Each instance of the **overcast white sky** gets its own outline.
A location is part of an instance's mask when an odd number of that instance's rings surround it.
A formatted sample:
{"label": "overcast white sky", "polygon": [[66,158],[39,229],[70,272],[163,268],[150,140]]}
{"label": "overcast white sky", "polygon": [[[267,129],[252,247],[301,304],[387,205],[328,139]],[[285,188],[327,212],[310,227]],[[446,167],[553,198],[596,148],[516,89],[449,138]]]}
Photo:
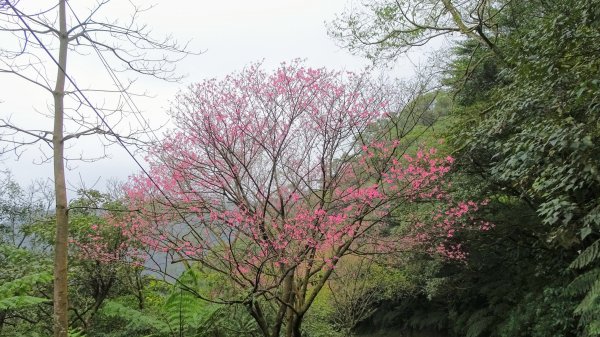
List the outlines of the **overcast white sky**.
{"label": "overcast white sky", "polygon": [[[176,92],[190,84],[207,78],[220,77],[242,68],[252,62],[264,60],[265,68],[273,68],[282,62],[298,58],[306,59],[307,65],[318,67],[323,66],[334,69],[359,70],[370,64],[367,60],[350,55],[347,51],[340,48],[327,35],[325,23],[333,20],[336,14],[343,11],[349,0],[195,0],[157,1],[155,7],[140,19],[151,27],[156,36],[171,34],[180,41],[191,40],[191,49],[206,51],[198,56],[190,56],[178,64],[178,72],[187,75],[181,83],[168,83],[142,78],[138,80],[136,88],[140,91],[147,91],[155,96],[151,99],[140,99],[135,102],[150,121],[158,124],[167,120],[166,111]],[[50,130],[53,122],[38,115],[35,111],[47,111],[52,98],[47,92],[43,92],[11,75],[0,74],[0,117],[11,116],[13,120],[27,127],[34,125]],[[133,161],[119,148],[114,146],[109,149],[110,157],[91,164],[79,163],[68,172],[67,179],[75,186],[82,179],[89,188],[95,180],[102,179],[97,188],[102,188],[103,180],[113,177],[123,180],[138,170]],[[25,184],[36,178],[51,177],[52,169],[50,164],[36,165],[33,160],[40,157],[40,152],[35,148],[31,148],[17,161],[5,156],[0,165],[11,170],[20,183]],[[96,55],[91,54],[83,57],[74,55],[70,60],[68,73],[78,82],[91,87],[98,83],[109,83],[109,78]],[[399,61],[393,72],[394,76],[410,77],[414,66],[410,62],[418,62],[420,53]],[[69,153],[76,155],[81,152],[92,155],[98,152],[100,145],[91,139],[80,143],[85,145],[72,148]],[[116,6],[111,9],[110,15],[127,17],[128,9],[126,0],[112,0]],[[0,34],[0,46],[5,45],[11,37],[6,34]],[[138,155],[139,160],[143,160],[143,155]]]}

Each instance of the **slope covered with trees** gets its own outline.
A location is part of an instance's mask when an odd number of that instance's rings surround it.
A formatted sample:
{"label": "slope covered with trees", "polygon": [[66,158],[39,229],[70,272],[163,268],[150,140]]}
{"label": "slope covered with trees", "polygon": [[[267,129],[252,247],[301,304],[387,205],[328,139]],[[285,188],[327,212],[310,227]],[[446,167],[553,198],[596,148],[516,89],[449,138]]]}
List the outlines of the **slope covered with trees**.
{"label": "slope covered with trees", "polygon": [[[344,46],[377,62],[394,62],[399,54],[443,36],[452,36],[447,62],[438,64],[439,76],[427,82],[393,83],[375,80],[372,76],[306,68],[297,61],[270,72],[255,64],[222,80],[207,80],[180,93],[172,109],[177,129],[153,145],[148,157],[151,176],[138,175],[113,194],[83,189],[70,204],[69,318],[70,336],[375,336],[600,336],[600,47],[600,3],[596,0],[438,0],[376,1],[341,14],[329,30]],[[52,294],[53,201],[43,183],[24,189],[4,174],[0,202],[0,336],[46,336],[52,333]]]}
{"label": "slope covered with trees", "polygon": [[[455,168],[458,181],[463,183],[459,192],[488,197],[493,200],[489,215],[496,226],[490,234],[464,237],[470,248],[469,263],[464,266],[442,266],[435,275],[443,280],[443,290],[432,294],[424,293],[429,299],[411,300],[412,296],[398,300],[396,324],[421,325],[432,324],[457,336],[570,336],[599,334],[599,283],[598,273],[599,205],[599,100],[600,66],[597,44],[592,42],[600,36],[599,3],[595,1],[441,1],[434,5],[428,1],[377,2],[362,13],[351,13],[341,18],[337,25],[343,30],[334,33],[353,49],[377,60],[395,55],[394,51],[413,46],[415,37],[443,28],[459,34],[450,53],[452,61],[442,66],[444,88],[453,96],[454,107],[443,122],[452,125],[446,134],[459,161]],[[408,9],[434,6],[439,11],[419,12],[421,21],[410,19]]]}

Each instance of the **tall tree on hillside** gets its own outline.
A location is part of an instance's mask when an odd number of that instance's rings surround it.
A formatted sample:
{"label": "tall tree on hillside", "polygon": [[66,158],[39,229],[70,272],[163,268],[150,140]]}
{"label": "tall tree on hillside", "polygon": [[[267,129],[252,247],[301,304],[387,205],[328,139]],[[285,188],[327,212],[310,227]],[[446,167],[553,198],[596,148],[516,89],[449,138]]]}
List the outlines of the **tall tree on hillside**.
{"label": "tall tree on hillside", "polygon": [[[209,80],[195,86],[180,96],[174,110],[174,118],[179,128],[154,148],[150,157],[151,173],[159,187],[146,177],[140,176],[131,181],[127,189],[131,208],[136,210],[127,221],[114,224],[139,248],[172,256],[174,260],[198,264],[224,276],[238,292],[232,297],[220,292],[195,295],[214,302],[244,304],[265,337],[301,336],[303,319],[340,260],[351,254],[387,253],[427,245],[431,250],[453,258],[462,258],[460,247],[446,242],[468,213],[478,206],[473,202],[453,204],[443,193],[443,178],[453,159],[436,156],[434,151],[416,151],[412,156],[405,153],[408,145],[401,139],[414,125],[400,93],[372,80],[365,74],[347,74],[318,69],[307,69],[294,62],[268,74],[255,65],[219,81]],[[404,204],[416,202],[438,201],[442,206],[429,221],[420,222],[396,211]],[[387,232],[392,224],[414,225],[412,235],[399,237]]]}
{"label": "tall tree on hillside", "polygon": [[[181,46],[170,38],[156,39],[151,36],[147,27],[138,23],[138,17],[146,8],[133,7],[133,11],[128,21],[108,20],[105,16],[110,0],[100,0],[90,4],[90,9],[83,10],[65,0],[32,3],[15,0],[2,0],[0,4],[0,33],[6,41],[0,49],[0,72],[28,82],[48,92],[53,98],[53,130],[33,130],[13,124],[9,118],[3,118],[0,126],[3,131],[1,139],[6,145],[2,152],[19,151],[25,146],[40,143],[52,149],[52,155],[45,158],[53,161],[56,202],[56,236],[54,278],[54,336],[65,337],[68,331],[67,272],[68,209],[65,176],[65,143],[83,136],[92,135],[102,135],[107,141],[118,142],[133,140],[140,131],[127,129],[125,134],[117,135],[114,123],[137,111],[127,111],[119,97],[117,106],[101,108],[94,105],[86,98],[93,92],[100,92],[117,94],[128,93],[129,85],[106,90],[96,88],[84,91],[77,87],[73,80],[75,76],[67,72],[68,58],[72,53],[99,54],[105,66],[114,71],[130,70],[139,74],[172,80],[173,63],[188,53],[185,46]],[[54,68],[55,78],[49,75]],[[148,127],[142,124],[141,129]]]}

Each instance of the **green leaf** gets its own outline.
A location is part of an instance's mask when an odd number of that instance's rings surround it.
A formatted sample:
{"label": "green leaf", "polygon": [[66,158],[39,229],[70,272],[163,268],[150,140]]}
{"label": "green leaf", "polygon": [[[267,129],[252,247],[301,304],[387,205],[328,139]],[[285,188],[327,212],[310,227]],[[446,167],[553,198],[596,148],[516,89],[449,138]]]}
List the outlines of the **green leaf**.
{"label": "green leaf", "polygon": [[568,266],[572,269],[581,269],[589,265],[594,261],[600,257],[600,239],[589,246]]}
{"label": "green leaf", "polygon": [[43,303],[47,303],[51,301],[51,300],[44,298],[37,297],[24,295],[25,296],[17,296],[7,297],[0,299],[0,310],[14,310],[21,309],[37,305]]}
{"label": "green leaf", "polygon": [[589,235],[593,232],[591,227],[588,226],[581,229],[581,231],[580,236],[581,234],[581,240],[583,240]]}

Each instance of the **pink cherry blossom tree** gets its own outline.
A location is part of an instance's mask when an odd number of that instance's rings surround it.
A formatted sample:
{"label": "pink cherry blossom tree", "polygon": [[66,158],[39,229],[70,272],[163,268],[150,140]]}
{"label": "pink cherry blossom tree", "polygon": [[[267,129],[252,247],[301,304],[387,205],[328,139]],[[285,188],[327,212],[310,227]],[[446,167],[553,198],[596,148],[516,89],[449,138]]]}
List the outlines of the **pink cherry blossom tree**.
{"label": "pink cherry blossom tree", "polygon": [[[294,62],[269,73],[254,65],[221,81],[209,80],[196,85],[179,97],[172,113],[178,128],[148,155],[152,180],[142,175],[132,178],[127,189],[131,209],[136,209],[126,221],[116,224],[135,247],[171,255],[188,264],[195,263],[224,275],[239,292],[235,298],[226,298],[224,294],[197,294],[212,301],[244,304],[265,336],[300,336],[303,318],[339,262],[350,254],[384,253],[424,245],[450,258],[465,258],[461,247],[444,244],[464,222],[460,220],[477,205],[473,203],[452,204],[444,190],[443,177],[449,170],[453,158],[437,156],[435,150],[419,150],[409,156],[402,138],[414,124],[399,114],[409,112],[401,92],[372,79],[367,75],[306,68],[299,62]],[[431,222],[415,221],[413,234],[400,237],[382,233],[393,219],[405,216],[399,209],[408,203],[433,200],[443,206],[431,216]]]}

